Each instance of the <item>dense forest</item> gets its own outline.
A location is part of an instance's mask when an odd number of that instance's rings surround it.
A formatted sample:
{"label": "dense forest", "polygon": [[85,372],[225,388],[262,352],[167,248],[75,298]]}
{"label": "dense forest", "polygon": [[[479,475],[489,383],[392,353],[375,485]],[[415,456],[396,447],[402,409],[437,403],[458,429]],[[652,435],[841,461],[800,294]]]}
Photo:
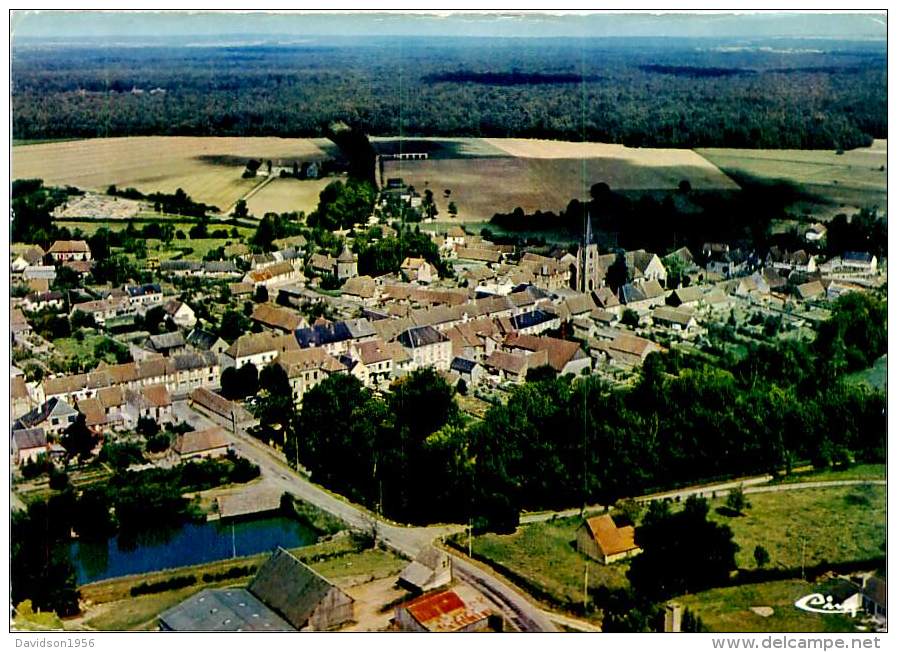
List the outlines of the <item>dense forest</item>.
{"label": "dense forest", "polygon": [[704,39],[439,39],[369,39],[333,46],[320,41],[301,46],[190,47],[103,47],[19,43],[14,49],[12,61],[13,136],[17,139],[143,135],[247,135],[322,136],[332,122],[342,120],[372,135],[518,136],[623,143],[634,146],[695,147],[850,148],[868,144],[872,137],[886,138],[886,64],[884,43],[824,41],[819,42],[734,44]]}

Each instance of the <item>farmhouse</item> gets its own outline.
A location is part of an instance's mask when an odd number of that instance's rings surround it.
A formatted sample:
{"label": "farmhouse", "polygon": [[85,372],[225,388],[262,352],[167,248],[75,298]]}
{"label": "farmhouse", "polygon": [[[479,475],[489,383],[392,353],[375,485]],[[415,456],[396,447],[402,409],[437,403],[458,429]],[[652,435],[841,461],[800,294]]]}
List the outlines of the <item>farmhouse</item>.
{"label": "farmhouse", "polygon": [[370,387],[376,387],[388,381],[393,373],[393,357],[391,348],[382,340],[378,338],[350,345],[349,354],[351,358],[358,361],[365,369],[363,382]]}
{"label": "farmhouse", "polygon": [[309,261],[307,266],[311,271],[320,275],[335,275],[336,271],[336,259],[328,255],[317,253],[315,253],[310,256]]}
{"label": "farmhouse", "polygon": [[804,234],[805,239],[809,242],[817,242],[825,238],[827,231],[827,226],[817,222],[811,225]]}
{"label": "farmhouse", "polygon": [[460,247],[456,247],[456,255],[459,260],[463,260],[484,263],[491,265],[499,263],[501,259],[501,253],[498,251],[480,248]]}
{"label": "farmhouse", "polygon": [[182,301],[171,299],[164,304],[163,309],[169,319],[180,328],[192,328],[196,323],[195,313],[191,307]]}
{"label": "farmhouse", "polygon": [[39,245],[25,245],[25,249],[13,250],[15,257],[10,265],[11,271],[15,274],[21,274],[27,267],[41,264],[46,254]]}
{"label": "farmhouse", "polygon": [[841,267],[845,269],[853,270],[870,273],[875,272],[877,268],[877,259],[874,255],[864,252],[848,251],[842,256]]}
{"label": "farmhouse", "polygon": [[58,263],[60,263],[72,260],[87,261],[91,260],[91,252],[89,247],[85,241],[81,240],[75,240],[73,241],[55,241],[49,248],[47,253]]}
{"label": "farmhouse", "polygon": [[696,306],[702,301],[704,293],[700,287],[696,286],[690,286],[688,287],[678,288],[670,293],[666,300],[667,305],[675,308],[682,307]]}
{"label": "farmhouse", "polygon": [[[31,265],[22,270],[22,278],[27,281],[35,281],[44,280],[51,283],[56,279],[56,268],[52,266],[38,265]],[[36,291],[40,291],[35,288],[32,288]]]}
{"label": "farmhouse", "polygon": [[225,456],[228,452],[230,443],[226,433],[223,428],[216,426],[204,430],[187,432],[177,436],[172,448],[182,461],[189,459],[205,459]]}
{"label": "farmhouse", "polygon": [[539,351],[527,354],[521,353],[513,353],[497,350],[491,353],[483,363],[484,367],[499,380],[505,380],[520,383],[524,382],[529,369],[537,368],[548,364],[548,351]]}
{"label": "farmhouse", "polygon": [[631,557],[641,552],[641,548],[634,541],[634,526],[617,527],[610,515],[607,514],[586,519],[576,532],[576,538],[577,550],[586,555],[604,564],[608,564]]}
{"label": "farmhouse", "polygon": [[438,633],[483,631],[489,628],[491,618],[495,612],[489,602],[479,593],[468,585],[462,584],[451,589],[423,595],[396,608],[395,622],[400,631],[415,632],[438,632]]}
{"label": "farmhouse", "polygon": [[24,376],[21,375],[10,378],[10,385],[11,417],[14,419],[21,417],[35,407],[34,402]]}
{"label": "farmhouse", "polygon": [[353,297],[360,300],[365,305],[371,305],[377,294],[377,287],[373,279],[369,276],[365,275],[348,279],[341,288],[343,296]]}

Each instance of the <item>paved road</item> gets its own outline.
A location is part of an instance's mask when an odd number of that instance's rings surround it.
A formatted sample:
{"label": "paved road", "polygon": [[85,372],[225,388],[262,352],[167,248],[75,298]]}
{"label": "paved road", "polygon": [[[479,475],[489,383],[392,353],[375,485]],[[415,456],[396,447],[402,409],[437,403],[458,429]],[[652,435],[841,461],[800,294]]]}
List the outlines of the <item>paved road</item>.
{"label": "paved road", "polygon": [[[235,447],[238,453],[259,465],[266,487],[286,491],[341,519],[352,527],[371,532],[375,528],[379,539],[391,548],[408,557],[413,557],[436,540],[464,530],[464,526],[451,524],[420,527],[410,527],[390,522],[308,481],[291,468],[279,453],[243,432],[236,432],[234,436]],[[542,610],[534,605],[520,592],[503,580],[452,553],[454,573],[457,577],[475,586],[498,606],[515,627],[522,631],[553,632],[557,629]]]}
{"label": "paved road", "polygon": [[817,481],[790,483],[783,483],[779,484],[746,488],[744,494],[767,493],[806,489],[822,488],[844,486],[869,485],[886,486],[886,480],[840,480],[838,481]]}

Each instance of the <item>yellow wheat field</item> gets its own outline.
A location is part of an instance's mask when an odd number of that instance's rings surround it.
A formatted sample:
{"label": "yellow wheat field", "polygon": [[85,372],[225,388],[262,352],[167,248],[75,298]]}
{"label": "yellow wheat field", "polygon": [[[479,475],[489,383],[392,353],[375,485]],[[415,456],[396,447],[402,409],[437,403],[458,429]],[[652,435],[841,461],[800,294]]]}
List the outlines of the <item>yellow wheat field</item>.
{"label": "yellow wheat field", "polygon": [[143,192],[172,192],[181,187],[195,200],[227,210],[232,204],[259,183],[260,179],[241,179],[246,160],[253,158],[287,162],[327,159],[330,143],[325,139],[293,139],[266,137],[159,137],[154,136],[83,140],[18,146],[13,148],[12,163],[12,178],[42,178],[47,185],[70,185],[86,190],[105,191],[111,183],[121,188],[133,187]]}

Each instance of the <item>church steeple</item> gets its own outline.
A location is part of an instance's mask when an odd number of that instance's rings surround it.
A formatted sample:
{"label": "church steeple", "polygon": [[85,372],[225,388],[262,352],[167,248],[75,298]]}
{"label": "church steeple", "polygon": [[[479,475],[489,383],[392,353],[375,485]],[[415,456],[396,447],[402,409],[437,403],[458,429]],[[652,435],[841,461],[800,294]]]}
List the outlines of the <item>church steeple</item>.
{"label": "church steeple", "polygon": [[585,246],[592,244],[592,229],[591,214],[589,210],[587,210],[586,221],[583,244]]}

